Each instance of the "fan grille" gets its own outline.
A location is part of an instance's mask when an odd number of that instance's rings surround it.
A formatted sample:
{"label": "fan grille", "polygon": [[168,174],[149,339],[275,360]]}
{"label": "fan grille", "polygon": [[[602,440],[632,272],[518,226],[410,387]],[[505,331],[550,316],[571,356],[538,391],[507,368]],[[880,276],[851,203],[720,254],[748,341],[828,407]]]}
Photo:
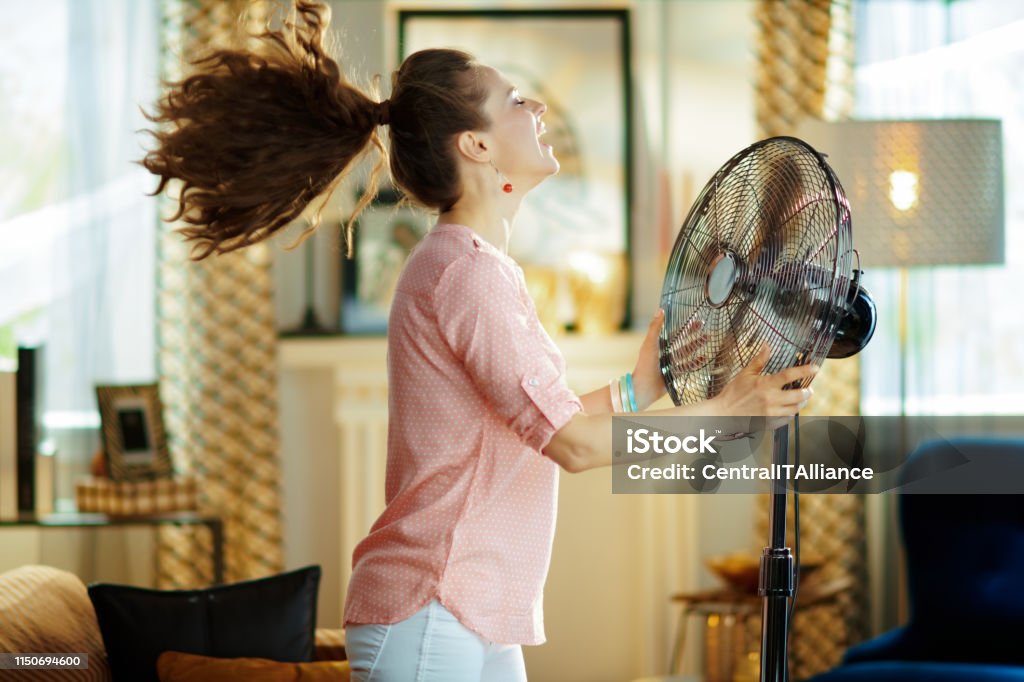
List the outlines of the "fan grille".
{"label": "fan grille", "polygon": [[667,315],[661,337],[661,368],[670,394],[677,405],[712,398],[746,366],[764,342],[773,350],[766,372],[773,373],[795,365],[821,362],[831,347],[850,285],[853,258],[850,209],[840,183],[822,156],[803,141],[786,136],[761,140],[738,153],[715,174],[697,198],[675,242],[663,284],[661,304]]}

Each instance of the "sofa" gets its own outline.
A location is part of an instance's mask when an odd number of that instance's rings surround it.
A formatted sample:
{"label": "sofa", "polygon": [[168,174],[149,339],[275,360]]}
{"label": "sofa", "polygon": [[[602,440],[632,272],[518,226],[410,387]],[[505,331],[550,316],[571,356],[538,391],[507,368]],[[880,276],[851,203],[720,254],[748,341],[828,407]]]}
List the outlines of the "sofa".
{"label": "sofa", "polygon": [[[909,623],[848,649],[840,666],[813,678],[811,682],[1024,682],[1024,648],[1021,644],[1024,622],[1024,494],[906,494],[899,495],[900,526],[906,561],[910,615]],[[999,489],[999,477],[1018,470],[1024,460],[1024,440],[985,438],[960,438],[926,442],[911,454],[903,471],[906,481],[924,480],[933,475],[963,476],[965,460],[986,473],[986,482],[994,489]]]}
{"label": "sofa", "polygon": [[[18,680],[73,680],[77,682],[109,682],[113,679],[97,616],[86,585],[74,574],[54,567],[29,565],[0,574],[0,653],[88,653],[89,670],[22,670],[12,675]],[[344,637],[342,630],[318,628],[315,632],[314,661],[345,661]],[[330,679],[346,679],[347,675],[339,676],[335,674]]]}

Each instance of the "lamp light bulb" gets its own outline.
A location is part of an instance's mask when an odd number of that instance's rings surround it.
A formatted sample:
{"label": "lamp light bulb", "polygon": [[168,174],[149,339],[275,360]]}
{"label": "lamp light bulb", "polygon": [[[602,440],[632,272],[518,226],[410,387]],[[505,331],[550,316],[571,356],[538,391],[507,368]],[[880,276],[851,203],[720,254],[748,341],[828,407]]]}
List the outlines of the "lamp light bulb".
{"label": "lamp light bulb", "polygon": [[916,205],[918,200],[918,177],[916,173],[903,170],[892,171],[889,177],[889,198],[895,208],[901,211],[907,211]]}

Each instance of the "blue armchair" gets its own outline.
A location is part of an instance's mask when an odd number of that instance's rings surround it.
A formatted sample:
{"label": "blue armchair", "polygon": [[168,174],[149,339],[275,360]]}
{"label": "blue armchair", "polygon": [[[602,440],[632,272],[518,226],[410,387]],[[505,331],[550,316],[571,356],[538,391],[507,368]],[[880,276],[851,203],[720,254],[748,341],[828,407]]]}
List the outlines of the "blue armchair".
{"label": "blue armchair", "polygon": [[[954,495],[904,494],[899,497],[901,532],[906,554],[910,612],[909,623],[848,650],[840,667],[814,677],[811,682],[909,682],[976,682],[1024,680],[1024,495]],[[956,458],[958,452],[967,454],[970,460],[1024,459],[1024,441],[981,439],[960,439],[951,442],[937,441],[920,446],[908,460],[906,471],[923,471]]]}

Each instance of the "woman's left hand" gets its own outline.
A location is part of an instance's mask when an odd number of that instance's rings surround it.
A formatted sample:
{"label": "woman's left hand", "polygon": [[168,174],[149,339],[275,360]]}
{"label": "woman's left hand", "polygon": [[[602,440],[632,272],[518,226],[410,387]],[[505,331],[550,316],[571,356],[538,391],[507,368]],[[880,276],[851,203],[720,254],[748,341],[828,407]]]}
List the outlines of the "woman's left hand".
{"label": "woman's left hand", "polygon": [[637,403],[641,411],[662,397],[666,391],[660,368],[660,359],[659,336],[664,323],[665,317],[664,311],[660,307],[649,324],[646,336],[640,349],[638,359],[632,374]]}
{"label": "woman's left hand", "polygon": [[[645,339],[641,347],[638,360],[633,372],[633,380],[638,406],[642,410],[658,400],[667,392],[660,366],[660,346],[659,339],[665,319],[664,311],[660,308],[652,319]],[[695,369],[706,362],[706,356],[700,353],[707,339],[701,332],[702,324],[699,320],[692,320],[685,329],[679,331],[671,343],[676,362],[682,362],[685,369]]]}

